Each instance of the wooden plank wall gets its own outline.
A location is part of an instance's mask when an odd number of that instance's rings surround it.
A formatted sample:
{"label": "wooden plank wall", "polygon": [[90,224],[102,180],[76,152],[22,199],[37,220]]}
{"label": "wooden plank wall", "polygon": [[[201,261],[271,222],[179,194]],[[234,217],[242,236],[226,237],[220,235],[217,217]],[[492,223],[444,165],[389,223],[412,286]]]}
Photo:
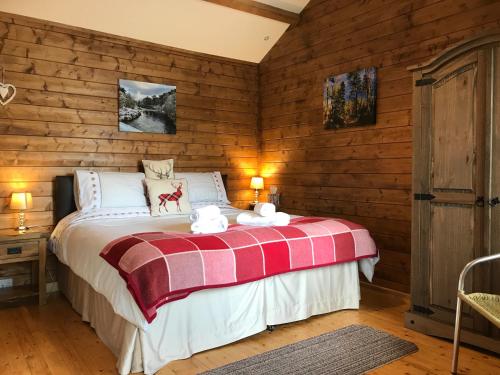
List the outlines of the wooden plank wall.
{"label": "wooden plank wall", "polygon": [[[250,176],[257,172],[257,116],[258,86],[257,65],[129,40],[122,38],[0,13],[0,64],[5,70],[5,82],[14,84],[17,88],[17,97],[0,111],[0,229],[15,227],[17,216],[6,208],[12,190],[26,189],[34,194],[34,208],[27,215],[28,225],[52,225],[52,183],[54,176],[70,174],[75,168],[92,168],[106,170],[136,171],[142,158],[158,159],[174,158],[176,171],[209,171],[218,170],[229,175],[229,198],[238,206],[246,205],[253,193],[248,189]],[[177,85],[177,135],[166,135],[118,132],[117,122],[117,83],[119,78]]]}
{"label": "wooden plank wall", "polygon": [[[5,82],[17,86],[17,97],[5,107],[0,106],[0,231],[17,225],[17,214],[7,209],[11,192],[18,190],[32,191],[34,207],[27,215],[27,224],[31,226],[51,226],[53,222],[52,188],[54,176],[70,174],[76,168],[89,168],[103,170],[137,171],[143,158],[155,159],[174,158],[176,171],[209,171],[218,170],[229,175],[229,198],[237,206],[244,207],[252,198],[252,191],[248,189],[250,176],[257,174],[257,122],[258,84],[257,65],[149,44],[108,35],[7,14],[0,12],[0,66],[5,68]],[[117,102],[117,83],[119,78],[177,85],[177,135],[126,133],[118,131]],[[0,266],[0,278],[12,278],[14,285],[30,283],[30,263]],[[48,280],[54,280],[54,259],[50,258],[48,269]]]}
{"label": "wooden plank wall", "polygon": [[[500,27],[500,2],[480,0],[312,0],[303,12],[300,23],[284,35],[259,66],[260,78],[260,125],[262,129],[262,158],[261,169],[267,184],[278,184],[282,191],[282,209],[291,213],[339,216],[364,224],[371,230],[381,251],[381,261],[376,270],[375,283],[404,291],[409,291],[410,259],[411,170],[411,127],[412,79],[405,67],[430,58],[448,46],[486,30]],[[333,131],[322,129],[322,90],[325,77],[374,65],[378,68],[377,125]]]}

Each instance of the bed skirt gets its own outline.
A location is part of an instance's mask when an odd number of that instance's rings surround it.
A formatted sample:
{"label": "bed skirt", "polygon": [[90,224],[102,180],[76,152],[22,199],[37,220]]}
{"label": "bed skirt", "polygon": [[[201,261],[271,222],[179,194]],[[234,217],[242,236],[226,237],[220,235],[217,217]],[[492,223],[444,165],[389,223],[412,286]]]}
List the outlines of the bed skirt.
{"label": "bed skirt", "polygon": [[142,371],[146,374],[152,374],[173,360],[188,358],[195,353],[228,344],[260,332],[266,329],[267,325],[277,325],[305,319],[311,316],[346,309],[358,309],[360,296],[358,269],[357,261],[315,269],[292,272],[237,286],[199,291],[182,300],[170,303],[159,309],[157,317],[146,330],[142,330],[114,312],[113,307],[104,296],[98,293],[85,281],[72,272],[70,268],[58,262],[58,278],[59,288],[68,299],[75,310],[82,316],[82,320],[90,323],[99,337],[117,358],[117,369],[120,374]]}

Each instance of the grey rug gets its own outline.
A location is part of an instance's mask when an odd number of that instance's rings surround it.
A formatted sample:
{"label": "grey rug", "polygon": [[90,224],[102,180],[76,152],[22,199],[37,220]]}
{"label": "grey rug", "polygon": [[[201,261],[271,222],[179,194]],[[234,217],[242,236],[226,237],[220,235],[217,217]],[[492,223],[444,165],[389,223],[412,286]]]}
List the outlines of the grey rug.
{"label": "grey rug", "polygon": [[363,325],[352,325],[341,329],[292,344],[202,373],[208,375],[237,374],[245,375],[284,374],[332,374],[353,375],[362,374],[369,370],[384,365],[418,350],[416,345],[382,331]]}

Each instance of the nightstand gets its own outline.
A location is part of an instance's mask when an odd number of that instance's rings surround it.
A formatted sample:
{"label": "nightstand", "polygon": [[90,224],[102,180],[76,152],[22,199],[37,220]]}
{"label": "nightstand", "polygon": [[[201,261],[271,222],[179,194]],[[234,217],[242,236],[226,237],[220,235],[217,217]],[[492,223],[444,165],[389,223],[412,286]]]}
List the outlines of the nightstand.
{"label": "nightstand", "polygon": [[31,230],[27,230],[24,234],[14,230],[7,233],[3,232],[0,235],[0,265],[17,263],[22,262],[32,262],[32,283],[35,284],[36,274],[38,274],[38,290],[28,289],[24,286],[18,287],[0,288],[0,302],[9,303],[21,298],[25,298],[38,295],[39,305],[46,304],[46,283],[45,279],[46,269],[47,243],[50,233],[41,231]]}

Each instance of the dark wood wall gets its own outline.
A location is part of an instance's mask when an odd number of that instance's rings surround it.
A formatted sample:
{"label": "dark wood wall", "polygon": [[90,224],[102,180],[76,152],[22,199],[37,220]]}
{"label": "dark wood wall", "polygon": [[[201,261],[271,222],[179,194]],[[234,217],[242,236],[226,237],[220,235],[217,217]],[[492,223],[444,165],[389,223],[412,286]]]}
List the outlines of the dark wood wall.
{"label": "dark wood wall", "polygon": [[[412,140],[411,119],[412,97],[412,79],[406,67],[430,58],[448,46],[486,30],[500,27],[500,1],[458,0],[372,0],[312,0],[303,13],[300,23],[284,35],[259,66],[260,76],[260,124],[262,128],[262,160],[261,169],[267,184],[278,184],[282,191],[282,210],[295,213],[343,217],[364,224],[371,230],[380,249],[381,261],[376,270],[375,283],[404,291],[409,291],[410,261],[410,239]],[[338,130],[324,130],[322,123],[322,93],[324,80],[329,76],[375,65],[378,69],[377,125]]]}
{"label": "dark wood wall", "polygon": [[[75,168],[91,168],[109,170],[137,171],[142,158],[158,159],[174,158],[176,171],[209,171],[218,170],[229,175],[229,197],[237,207],[244,205],[253,197],[249,187],[250,176],[257,173],[257,116],[258,86],[257,65],[149,44],[46,22],[0,13],[0,64],[5,70],[5,82],[17,86],[17,97],[5,107],[0,107],[0,229],[15,227],[17,215],[7,209],[11,191],[22,190],[32,191],[34,198],[34,208],[27,215],[28,225],[51,225],[53,221],[52,206],[52,183],[54,176],[70,174]],[[118,83],[119,78],[177,85],[177,135],[127,133],[118,131],[117,103]]]}
{"label": "dark wood wall", "polygon": [[[45,227],[53,224],[52,188],[54,176],[71,174],[75,168],[89,168],[103,170],[137,171],[143,158],[153,159],[174,158],[176,171],[208,171],[219,170],[229,176],[229,197],[236,206],[244,207],[252,197],[252,192],[248,189],[251,176],[257,174],[257,122],[258,84],[257,65],[149,44],[108,35],[7,14],[0,12],[0,66],[5,68],[5,82],[17,86],[17,95],[11,103],[0,109],[0,231],[17,226],[17,214],[7,209],[12,191],[32,191],[34,206],[26,215],[28,225]],[[120,78],[177,85],[177,135],[172,135],[118,132],[118,82]],[[12,278],[14,285],[30,283],[31,268],[29,262],[0,267],[0,278]],[[48,280],[53,280],[55,262],[51,257],[48,268]]]}
{"label": "dark wood wall", "polygon": [[[376,283],[401,290],[409,290],[410,255],[411,157],[411,103],[412,81],[405,67],[429,58],[450,45],[486,30],[500,27],[500,1],[478,0],[312,0],[303,13],[300,23],[286,33],[259,66],[259,78],[256,65],[170,48],[89,31],[0,13],[0,65],[5,68],[5,81],[16,85],[18,93],[14,101],[0,111],[0,229],[15,227],[17,215],[6,208],[11,191],[28,190],[34,194],[34,208],[27,215],[29,225],[52,225],[52,182],[55,175],[69,174],[76,168],[134,171],[142,158],[176,158],[176,170],[207,171],[217,169],[229,175],[230,199],[242,208],[253,197],[248,185],[250,176],[261,172],[266,178],[266,185],[278,184],[282,191],[283,210],[293,213],[340,216],[360,222],[372,231],[381,251],[382,260],[376,271]],[[322,89],[326,77],[368,66],[378,67],[377,125],[333,131],[322,129]],[[177,135],[123,133],[117,130],[117,80],[123,78],[177,85]]]}

